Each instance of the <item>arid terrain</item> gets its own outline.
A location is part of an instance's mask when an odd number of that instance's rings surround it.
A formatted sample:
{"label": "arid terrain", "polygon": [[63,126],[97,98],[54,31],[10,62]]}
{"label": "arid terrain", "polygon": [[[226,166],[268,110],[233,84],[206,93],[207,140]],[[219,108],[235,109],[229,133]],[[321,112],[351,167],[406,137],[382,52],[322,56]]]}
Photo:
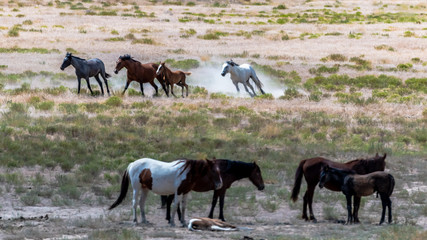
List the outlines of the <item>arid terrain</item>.
{"label": "arid terrain", "polygon": [[[294,0],[288,1],[155,1],[100,1],[92,0],[24,1],[0,1],[0,239],[327,239],[427,239],[427,233],[427,56],[427,2],[419,0],[349,1]],[[258,192],[247,178],[234,183],[225,198],[225,219],[242,230],[234,232],[191,232],[181,227],[169,228],[158,196],[151,194],[147,201],[147,218],[150,224],[132,224],[131,190],[123,204],[111,211],[107,210],[119,193],[122,173],[129,163],[144,156],[170,162],[178,158],[223,158],[248,162],[256,161],[261,167],[266,188]],[[387,152],[386,170],[397,179],[393,195],[393,224],[379,225],[382,201],[374,195],[363,198],[359,216],[362,224],[343,225],[347,216],[344,194],[316,188],[313,207],[318,223],[301,220],[302,199],[306,186],[304,179],[298,201],[294,203],[289,198],[299,160],[319,156],[342,162],[371,156]],[[126,94],[122,94],[126,80],[126,68],[114,75],[117,58],[127,53],[142,63],[165,61],[172,68],[191,72],[187,79],[191,91],[188,98],[166,97],[158,82],[160,96],[155,96],[152,86],[144,84],[145,97],[141,96],[139,84],[132,83]],[[79,96],[73,66],[61,71],[60,67],[67,51],[83,59],[98,58],[105,62],[112,96],[100,96],[99,85],[91,78],[91,84],[96,96],[91,96],[84,80]],[[238,94],[228,75],[221,77],[222,64],[231,58],[238,63],[249,63],[255,68],[267,94],[251,98],[241,86]],[[190,197],[186,218],[207,216],[213,192],[194,193]],[[175,95],[180,96],[181,88],[175,85]]]}

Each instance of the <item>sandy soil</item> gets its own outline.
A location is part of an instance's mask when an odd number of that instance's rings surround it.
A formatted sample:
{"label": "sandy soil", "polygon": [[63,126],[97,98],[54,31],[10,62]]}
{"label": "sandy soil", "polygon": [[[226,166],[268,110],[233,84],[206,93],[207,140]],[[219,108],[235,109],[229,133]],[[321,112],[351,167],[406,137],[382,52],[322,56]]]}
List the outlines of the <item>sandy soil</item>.
{"label": "sandy soil", "polygon": [[[240,21],[255,22],[261,20],[253,15],[262,11],[268,12],[283,1],[274,1],[269,5],[241,5],[236,2],[225,8],[212,8],[209,1],[197,1],[195,7],[168,5],[153,5],[145,1],[137,1],[141,11],[155,14],[156,18],[137,18],[117,16],[88,16],[83,9],[78,11],[47,6],[48,1],[41,1],[39,5],[27,0],[22,8],[2,0],[0,10],[0,47],[5,48],[13,47],[58,49],[60,53],[43,54],[25,53],[0,53],[0,65],[8,65],[1,73],[21,73],[28,70],[36,72],[45,71],[57,73],[67,48],[72,48],[78,51],[76,55],[86,58],[98,57],[104,61],[108,72],[112,74],[118,56],[129,53],[142,62],[158,62],[167,58],[180,59],[194,58],[200,61],[202,66],[194,70],[188,84],[203,86],[211,92],[223,92],[235,96],[234,87],[227,78],[219,76],[221,63],[233,54],[242,54],[245,50],[249,56],[259,54],[260,58],[233,58],[238,62],[250,60],[287,71],[297,71],[304,81],[312,76],[307,70],[320,64],[334,64],[320,62],[321,58],[334,53],[339,53],[348,57],[362,56],[373,63],[374,71],[361,72],[344,68],[339,72],[351,75],[382,74],[375,66],[394,67],[400,63],[410,62],[411,58],[418,57],[424,62],[427,49],[425,23],[365,24],[328,25],[322,24],[245,25],[229,24],[209,24],[197,21],[182,23],[178,21],[188,12],[209,14],[223,11],[247,15],[240,17],[223,16],[220,21]],[[153,204],[149,207],[148,218],[151,224],[134,226],[131,222],[131,209],[129,201],[112,212],[106,210],[109,203],[84,203],[67,207],[46,206],[42,203],[35,207],[24,206],[17,195],[3,192],[0,203],[0,239],[85,239],[96,231],[117,231],[125,229],[135,230],[144,238],[168,239],[172,238],[195,239],[241,239],[246,236],[258,239],[269,239],[283,237],[329,238],[333,236],[343,237],[343,232],[347,232],[356,239],[355,231],[360,231],[363,238],[378,238],[377,233],[385,229],[376,225],[379,219],[379,211],[361,210],[362,225],[343,226],[341,222],[346,216],[342,203],[331,203],[336,208],[337,216],[335,220],[324,220],[323,203],[315,203],[315,210],[319,223],[308,223],[300,219],[302,198],[293,206],[286,198],[272,214],[258,206],[258,209],[243,209],[236,203],[226,204],[226,214],[232,223],[249,229],[231,233],[213,232],[194,233],[182,228],[170,228],[164,219],[164,210]],[[232,106],[246,106],[259,111],[276,111],[281,108],[291,112],[310,111],[327,111],[331,113],[352,116],[362,112],[373,117],[381,115],[391,115],[417,119],[421,119],[424,105],[384,104],[360,107],[339,104],[329,99],[317,103],[302,99],[287,101],[253,101],[242,92],[237,99],[227,102]],[[358,9],[365,14],[379,11],[394,12],[423,12],[423,8],[410,8],[407,1],[388,0],[382,1],[344,1],[335,11]],[[209,30],[215,30],[233,33],[243,31],[263,30],[265,34],[247,39],[232,34],[217,40],[203,40],[196,38]],[[321,8],[336,1],[311,1],[296,0],[284,2],[288,8],[285,12],[298,12],[306,9]],[[60,99],[49,95],[43,96],[47,100],[54,100],[57,104],[63,102],[104,102],[105,98],[94,98],[83,95],[77,97],[74,93],[69,92]],[[155,41],[155,45],[133,44],[128,40],[121,42],[104,41],[111,37],[122,37],[133,31],[136,38],[150,38]],[[42,32],[21,31],[18,38],[7,36],[8,29],[27,19],[32,20],[33,24],[24,28],[42,29]],[[34,89],[61,85],[76,86],[76,82],[68,80],[53,83],[39,79],[27,79]],[[421,64],[414,64],[415,71],[385,73],[405,79],[412,77],[425,77],[426,70]],[[273,84],[269,76],[261,75],[267,92],[273,92],[276,97],[285,91],[286,86]],[[410,222],[427,230],[427,216],[409,220],[397,215],[395,221],[399,224]],[[112,89],[116,91],[123,89],[126,73],[123,71],[111,78]],[[322,33],[341,32],[342,36],[322,36],[316,39],[299,40],[300,33]],[[216,100],[202,99],[180,99],[183,103],[200,104],[218,104]],[[150,99],[157,105],[169,106],[177,100],[164,98]],[[205,210],[190,211],[186,218],[207,216],[208,202]],[[415,189],[425,192],[425,183],[412,183],[402,189]],[[181,38],[182,30],[196,29],[197,35],[189,38]],[[12,98],[14,102],[26,102],[32,94],[24,94]],[[371,196],[365,205],[380,208],[380,201]],[[374,47],[383,44],[393,47],[395,51],[377,51]],[[351,32],[363,33],[362,39],[350,39],[347,35]],[[140,97],[124,96],[126,103],[140,101]],[[117,4],[114,9],[131,9],[132,5]],[[0,95],[0,102],[4,104],[11,100],[10,96]],[[266,198],[266,192],[256,192],[256,200]],[[412,204],[393,198],[395,206]],[[403,37],[405,31],[413,31],[418,37]],[[284,32],[294,39],[287,41],[279,40]],[[425,1],[413,1],[409,3],[414,6],[425,6]],[[148,95],[153,92],[148,84],[145,88]],[[71,75],[75,72],[69,67],[65,72]],[[19,169],[33,174],[37,170]],[[180,48],[185,53],[172,53]],[[247,180],[238,184],[250,185]],[[268,184],[269,188],[278,187],[274,184]],[[388,5],[385,10],[381,10],[382,5]],[[120,35],[111,34],[115,29]],[[101,5],[97,0],[92,5]],[[19,13],[26,17],[16,17]]]}

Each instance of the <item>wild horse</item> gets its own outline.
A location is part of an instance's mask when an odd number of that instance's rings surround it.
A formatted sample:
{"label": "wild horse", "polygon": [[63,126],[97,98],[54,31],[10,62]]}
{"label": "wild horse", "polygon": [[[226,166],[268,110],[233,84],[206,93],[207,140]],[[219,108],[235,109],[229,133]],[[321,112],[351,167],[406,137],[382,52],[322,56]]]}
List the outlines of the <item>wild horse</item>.
{"label": "wild horse", "polygon": [[133,59],[130,55],[127,54],[123,56],[120,56],[116,62],[115,73],[117,74],[123,67],[127,69],[127,81],[123,93],[128,89],[129,85],[132,81],[136,81],[140,83],[140,87],[142,95],[144,95],[143,83],[150,83],[156,91],[156,95],[158,95],[158,87],[154,82],[154,78],[157,78],[161,85],[167,96],[169,96],[168,92],[167,92],[163,75],[156,75],[156,71],[159,65],[154,63],[149,63],[143,64],[138,61]]}
{"label": "wild horse", "polygon": [[[240,91],[238,85],[238,83],[242,83],[244,85],[245,89],[249,94],[252,97],[256,96],[256,94],[253,87],[248,80],[252,79],[257,87],[258,87],[262,94],[266,94],[265,93],[262,88],[262,84],[251,65],[247,64],[244,64],[240,65],[234,62],[232,61],[234,60],[230,60],[228,61],[227,61],[223,64],[222,69],[221,75],[224,77],[227,73],[230,73],[230,77],[238,92]],[[248,90],[247,86],[249,86],[253,93],[253,94]]]}
{"label": "wild horse", "polygon": [[175,71],[171,71],[167,66],[166,68],[165,62],[163,62],[159,64],[159,65],[156,72],[157,75],[164,75],[166,84],[167,84],[167,91],[169,87],[170,84],[171,88],[171,93],[176,97],[173,91],[173,85],[176,84],[182,87],[182,97],[184,97],[184,86],[186,89],[186,95],[188,98],[188,86],[185,81],[186,81],[186,75],[190,75],[191,73],[192,72]]}
{"label": "wild horse", "polygon": [[327,183],[332,183],[340,187],[341,191],[346,195],[348,213],[347,224],[353,223],[357,217],[360,205],[360,201],[354,203],[354,208],[352,213],[351,201],[352,196],[359,199],[363,196],[368,196],[376,192],[380,195],[382,203],[382,212],[381,219],[379,223],[381,225],[384,221],[386,208],[388,208],[388,223],[392,223],[392,213],[390,197],[394,189],[395,181],[392,175],[382,171],[378,171],[362,175],[357,174],[352,170],[343,170],[325,165],[321,171],[319,185],[320,189]]}
{"label": "wild horse", "polygon": [[109,211],[120,204],[126,196],[130,180],[133,190],[133,210],[134,222],[137,223],[137,204],[139,195],[142,194],[139,200],[140,212],[141,210],[142,223],[147,223],[144,207],[147,196],[150,190],[157,194],[164,195],[174,194],[175,198],[172,215],[172,218],[170,222],[171,226],[175,226],[174,219],[176,210],[181,203],[182,205],[182,216],[180,219],[183,226],[186,226],[185,219],[185,212],[187,195],[198,181],[207,176],[211,181],[214,189],[219,189],[223,186],[218,164],[216,162],[208,160],[195,160],[181,159],[171,162],[164,162],[148,158],[143,158],[130,163],[123,175],[120,194],[118,198],[109,208]]}
{"label": "wild horse", "polygon": [[[259,190],[263,190],[265,186],[263,180],[259,166],[255,162],[249,163],[238,161],[234,161],[223,159],[214,159],[213,161],[218,164],[223,184],[222,188],[216,190],[214,184],[209,176],[205,176],[199,179],[195,184],[192,189],[193,191],[200,192],[204,192],[214,190],[214,193],[211,206],[210,212],[208,216],[209,218],[213,218],[214,210],[219,196],[220,199],[220,203],[219,220],[225,221],[223,212],[224,206],[224,202],[225,194],[227,190],[231,186],[233,182],[244,178],[248,178]],[[170,221],[170,205],[175,195],[171,195],[169,196],[162,196],[162,200],[167,203],[167,212],[166,219]],[[179,208],[178,210],[178,217],[179,215]]]}
{"label": "wild horse", "polygon": [[90,77],[94,77],[98,83],[100,87],[102,95],[104,95],[104,91],[103,88],[102,83],[99,78],[99,74],[103,78],[107,89],[108,95],[110,95],[109,86],[108,88],[107,78],[111,77],[107,72],[106,74],[104,63],[98,58],[86,60],[72,55],[72,53],[67,52],[60,69],[63,70],[70,65],[74,67],[78,82],[78,94],[80,93],[81,83],[81,78],[84,78],[86,80],[88,88],[93,96],[93,92],[90,85],[89,80]]}
{"label": "wild horse", "polygon": [[[343,163],[336,162],[320,157],[302,160],[297,169],[295,175],[295,182],[292,191],[291,199],[295,202],[297,200],[303,175],[307,183],[307,189],[303,198],[303,205],[302,218],[306,220],[312,220],[316,223],[316,219],[314,216],[312,208],[313,197],[315,188],[319,181],[320,177],[321,167],[326,165],[337,168],[355,171],[358,174],[365,174],[377,171],[384,171],[386,154],[383,156],[376,155],[375,157],[366,159],[358,159]],[[325,183],[326,188],[333,191],[341,191],[340,186],[332,182]],[[355,196],[354,203],[360,202],[360,197]],[[307,204],[310,212],[310,219],[307,215]],[[359,221],[356,214],[354,221],[357,222]]]}

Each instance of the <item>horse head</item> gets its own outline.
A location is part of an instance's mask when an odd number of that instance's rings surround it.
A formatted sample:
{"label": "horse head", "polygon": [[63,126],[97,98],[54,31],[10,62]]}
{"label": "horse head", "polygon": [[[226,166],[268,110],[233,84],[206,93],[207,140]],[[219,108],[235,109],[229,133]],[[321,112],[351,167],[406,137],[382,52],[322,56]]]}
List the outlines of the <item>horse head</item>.
{"label": "horse head", "polygon": [[230,72],[230,68],[236,66],[238,66],[238,64],[234,63],[233,60],[229,59],[231,60],[225,62],[222,66],[222,70],[221,75],[224,77],[226,74]]}
{"label": "horse head", "polygon": [[158,69],[157,67],[156,75],[160,75],[164,70],[165,64],[165,62],[161,62],[159,65]]}
{"label": "horse head", "polygon": [[223,187],[223,183],[220,171],[219,162],[211,160],[206,160],[206,161],[208,165],[208,173],[207,173],[213,181],[214,182],[215,190],[221,189]]}
{"label": "horse head", "polygon": [[256,163],[257,162],[253,162],[253,169],[249,177],[250,181],[259,189],[257,190],[263,190],[265,187],[261,173],[261,171],[259,167]]}
{"label": "horse head", "polygon": [[125,61],[131,59],[131,56],[128,54],[123,55],[125,56],[120,56],[116,62],[116,66],[114,72],[115,74],[119,74],[118,73],[125,65]]}
{"label": "horse head", "polygon": [[67,52],[62,64],[60,68],[62,71],[67,67],[70,65],[71,65],[72,57],[72,53]]}

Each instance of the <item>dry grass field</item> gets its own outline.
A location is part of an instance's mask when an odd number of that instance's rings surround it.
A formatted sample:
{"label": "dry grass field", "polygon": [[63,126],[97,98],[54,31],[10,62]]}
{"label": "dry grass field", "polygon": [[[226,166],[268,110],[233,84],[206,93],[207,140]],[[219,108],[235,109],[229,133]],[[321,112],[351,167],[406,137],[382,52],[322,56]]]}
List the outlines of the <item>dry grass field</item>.
{"label": "dry grass field", "polygon": [[[193,1],[146,0],[120,1],[74,0],[38,1],[2,0],[0,7],[0,239],[245,239],[387,239],[427,239],[427,233],[427,65],[427,2],[419,0],[347,1],[294,0],[286,1],[271,0]],[[245,229],[237,232],[191,232],[184,228],[170,228],[164,219],[165,209],[159,209],[159,198],[152,193],[147,202],[148,225],[132,224],[130,192],[123,204],[112,211],[106,210],[119,194],[121,175],[127,164],[143,156],[170,162],[177,158],[224,158],[249,162],[256,161],[261,167],[266,187],[261,193],[246,179],[235,183],[228,191],[225,201],[225,217],[229,222]],[[304,181],[297,203],[289,199],[299,160],[319,156],[342,162],[372,156],[376,153],[388,153],[386,170],[396,178],[396,186],[393,195],[393,224],[378,226],[382,202],[373,195],[363,198],[359,214],[362,224],[342,225],[346,217],[345,196],[341,193],[316,188],[313,207],[318,223],[301,220],[302,197],[306,187]],[[142,63],[166,61],[172,68],[193,72],[187,79],[191,90],[188,98],[166,97],[158,82],[160,96],[153,96],[153,87],[144,84],[145,98],[140,95],[139,84],[133,83],[124,96],[122,93],[126,80],[125,68],[117,74],[113,73],[118,56],[129,54]],[[77,96],[77,83],[72,66],[60,71],[66,51],[85,59],[98,58],[104,62],[113,96],[100,96],[96,80],[90,79],[96,96],[91,96],[83,80],[81,93]],[[222,63],[231,58],[238,63],[250,63],[256,70],[268,94],[250,98],[243,88],[238,94],[229,77],[220,76]],[[212,193],[191,193],[187,218],[207,216]],[[175,87],[175,94],[180,95],[181,87]]]}

